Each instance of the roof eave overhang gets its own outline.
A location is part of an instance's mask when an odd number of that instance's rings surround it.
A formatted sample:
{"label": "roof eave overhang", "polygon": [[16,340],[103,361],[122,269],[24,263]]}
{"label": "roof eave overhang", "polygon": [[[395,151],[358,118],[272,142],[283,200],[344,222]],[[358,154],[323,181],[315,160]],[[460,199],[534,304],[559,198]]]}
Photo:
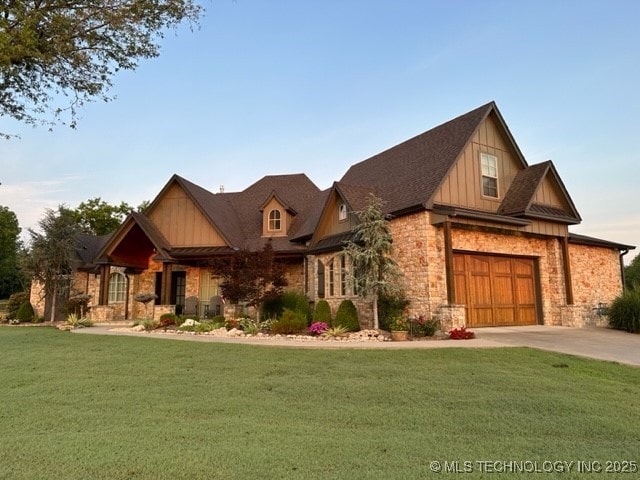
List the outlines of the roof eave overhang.
{"label": "roof eave overhang", "polygon": [[[432,209],[433,213],[445,216],[451,218],[458,218],[484,221],[517,226],[526,226],[532,224],[531,220],[522,218],[493,214],[488,212],[472,211],[463,210],[453,207],[437,206]],[[434,226],[445,222],[443,221],[434,223]]]}
{"label": "roof eave overhang", "polygon": [[576,237],[575,234],[569,233],[568,242],[571,244],[583,245],[610,248],[625,252],[631,250],[635,250],[637,247],[630,245],[626,245],[599,239],[585,236],[580,236]]}

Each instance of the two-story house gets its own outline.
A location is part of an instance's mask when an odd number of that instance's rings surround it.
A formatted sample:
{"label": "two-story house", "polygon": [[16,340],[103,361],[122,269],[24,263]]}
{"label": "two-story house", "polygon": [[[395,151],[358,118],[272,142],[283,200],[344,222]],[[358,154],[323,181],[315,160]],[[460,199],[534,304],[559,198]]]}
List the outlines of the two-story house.
{"label": "two-story house", "polygon": [[622,290],[622,255],[634,247],[569,233],[569,227],[582,221],[552,161],[529,166],[493,101],[352,166],[331,188],[321,192],[304,174],[267,176],[240,192],[215,194],[174,174],[144,214],[131,214],[94,257],[94,281],[85,283],[94,297],[93,315],[96,321],[140,316],[139,305],[132,299],[137,292],[155,292],[158,296],[156,315],[166,311],[206,314],[224,312],[217,278],[211,276],[210,261],[240,249],[259,250],[269,241],[276,255],[286,263],[289,287],[304,291],[312,303],[324,298],[335,308],[345,298],[355,299],[363,325],[370,325],[370,306],[356,299],[347,276],[349,261],[341,252],[358,220],[354,213],[364,208],[370,193],[382,197],[393,230],[395,258],[404,274],[404,292],[410,301],[410,314],[438,315],[446,325],[461,324],[472,326],[550,324],[578,325],[593,322],[599,306],[610,303]]}

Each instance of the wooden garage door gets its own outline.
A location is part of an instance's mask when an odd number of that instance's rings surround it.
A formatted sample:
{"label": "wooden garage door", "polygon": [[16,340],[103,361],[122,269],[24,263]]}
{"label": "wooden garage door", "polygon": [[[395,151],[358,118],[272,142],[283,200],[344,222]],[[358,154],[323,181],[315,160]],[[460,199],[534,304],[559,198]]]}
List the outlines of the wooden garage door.
{"label": "wooden garage door", "polygon": [[467,326],[492,326],[531,325],[537,323],[534,259],[525,258],[467,254],[455,253],[454,258],[455,303],[466,305]]}

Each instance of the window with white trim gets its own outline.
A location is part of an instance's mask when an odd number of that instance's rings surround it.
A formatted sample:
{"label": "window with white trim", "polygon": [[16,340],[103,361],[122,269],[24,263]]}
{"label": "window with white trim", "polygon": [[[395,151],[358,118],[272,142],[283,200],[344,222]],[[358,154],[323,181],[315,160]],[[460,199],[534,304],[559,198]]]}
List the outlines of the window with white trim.
{"label": "window with white trim", "polygon": [[332,259],[329,263],[329,296],[332,297],[335,295],[335,286],[334,288],[335,280],[335,272],[334,259]]}
{"label": "window with white trim", "polygon": [[274,209],[269,212],[268,223],[268,231],[281,231],[281,214],[280,210]]}
{"label": "window with white trim", "polygon": [[125,298],[126,286],[126,277],[121,273],[115,272],[111,274],[109,279],[108,302],[124,302]]}
{"label": "window with white trim", "polygon": [[340,258],[340,293],[343,297],[347,295],[347,278],[346,263],[346,259],[345,255],[341,255]]}
{"label": "window with white trim", "polygon": [[482,194],[487,197],[498,198],[498,178],[497,157],[486,153],[480,153],[482,177]]}

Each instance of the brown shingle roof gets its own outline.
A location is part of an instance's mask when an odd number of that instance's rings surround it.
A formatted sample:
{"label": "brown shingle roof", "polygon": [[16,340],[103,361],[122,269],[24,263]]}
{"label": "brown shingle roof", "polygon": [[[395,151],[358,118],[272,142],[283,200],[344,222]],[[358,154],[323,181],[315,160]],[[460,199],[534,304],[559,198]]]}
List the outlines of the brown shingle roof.
{"label": "brown shingle roof", "polygon": [[340,183],[371,188],[383,194],[387,213],[397,213],[417,208],[426,208],[432,197],[482,121],[494,110],[499,117],[495,104],[491,102],[402,143],[370,158],[352,166],[341,179]]}
{"label": "brown shingle roof", "polygon": [[[545,218],[570,223],[579,223],[581,219],[552,162],[548,161],[525,168],[517,173],[497,212],[502,215]],[[534,196],[539,186],[547,175],[551,175],[555,178],[568,205],[568,209],[554,207],[533,202]]]}
{"label": "brown shingle roof", "polygon": [[512,215],[521,214],[525,212],[529,206],[538,187],[544,178],[549,168],[549,161],[533,165],[517,173],[499,208],[499,213],[505,215]]}
{"label": "brown shingle roof", "polygon": [[[284,203],[284,207],[293,212],[301,212],[307,210],[316,199],[320,189],[304,174],[293,174],[291,175],[273,175],[264,177],[241,192],[213,194],[203,188],[176,175],[176,179],[217,229],[231,248],[254,248],[258,244],[262,245],[263,219],[262,209],[266,201],[273,196]],[[274,251],[287,251],[299,249],[290,243],[287,238],[279,238],[273,244]],[[297,214],[290,229],[290,233],[295,231],[297,226],[304,217],[299,220]]]}

